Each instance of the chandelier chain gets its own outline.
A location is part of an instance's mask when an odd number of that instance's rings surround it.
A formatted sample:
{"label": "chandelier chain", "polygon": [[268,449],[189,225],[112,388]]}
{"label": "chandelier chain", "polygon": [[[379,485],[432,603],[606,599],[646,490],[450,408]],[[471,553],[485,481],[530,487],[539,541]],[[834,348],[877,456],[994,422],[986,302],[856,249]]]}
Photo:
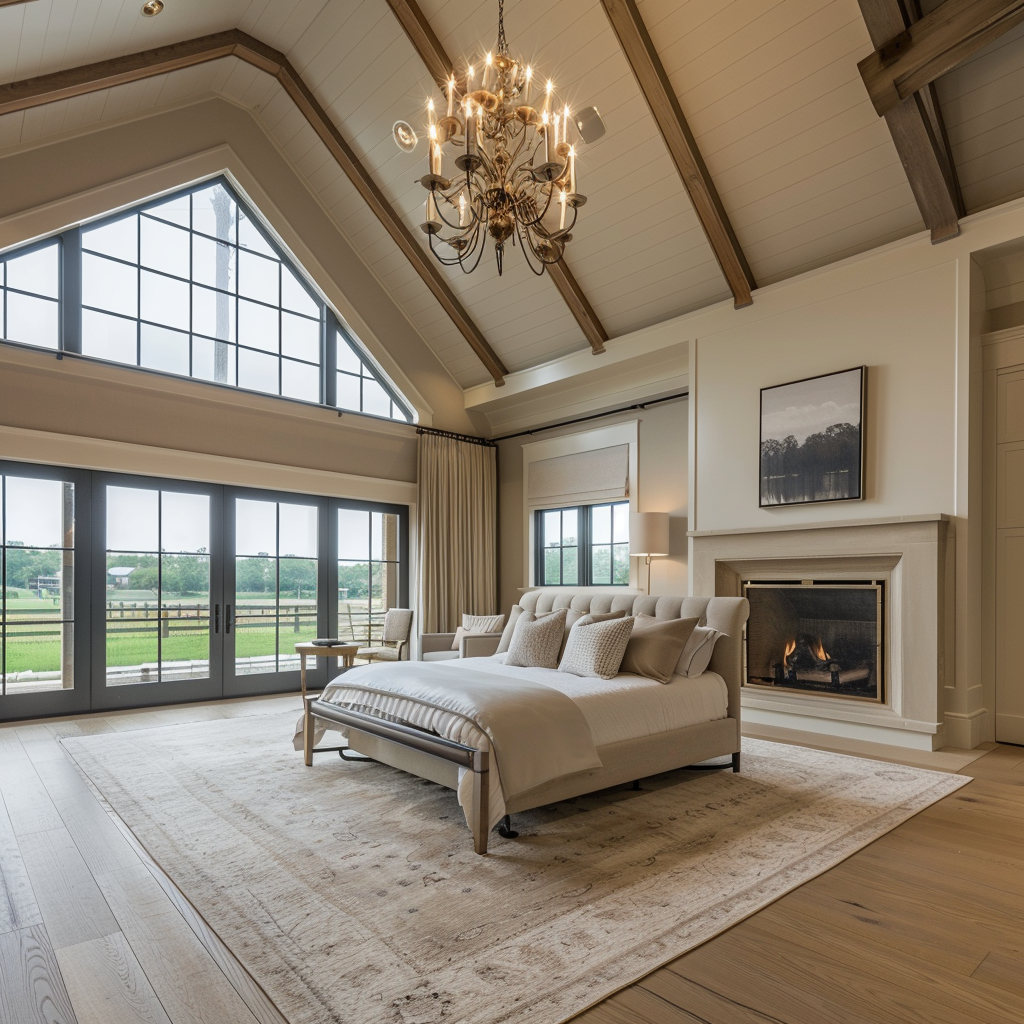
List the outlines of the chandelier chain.
{"label": "chandelier chain", "polygon": [[504,0],[499,0],[498,9],[498,28],[497,51],[501,56],[508,56],[508,47],[505,32],[503,16],[504,8]]}

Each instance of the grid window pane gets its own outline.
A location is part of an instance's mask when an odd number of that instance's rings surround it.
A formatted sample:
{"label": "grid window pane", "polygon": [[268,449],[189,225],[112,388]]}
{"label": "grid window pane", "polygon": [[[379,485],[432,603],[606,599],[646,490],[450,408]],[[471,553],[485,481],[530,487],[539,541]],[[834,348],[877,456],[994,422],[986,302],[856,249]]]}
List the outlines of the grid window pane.
{"label": "grid window pane", "polygon": [[282,273],[282,307],[308,316],[315,317],[319,315],[319,306],[291,269],[285,266]]}
{"label": "grid window pane", "polygon": [[195,234],[192,239],[192,278],[197,282],[225,291],[234,292],[237,284],[237,249],[224,243]]}
{"label": "grid window pane", "polygon": [[238,303],[238,319],[239,343],[245,346],[275,353],[279,352],[279,312],[275,309],[242,299]]}
{"label": "grid window pane", "polygon": [[89,310],[82,310],[82,354],[94,357],[134,365],[137,360],[138,336],[138,321]]}
{"label": "grid window pane", "polygon": [[628,524],[628,501],[598,505],[539,511],[535,520],[535,576],[539,585],[629,585]]}
{"label": "grid window pane", "polygon": [[281,394],[288,397],[309,402],[317,402],[319,398],[320,375],[319,367],[305,363],[301,363],[283,358],[282,363]]}
{"label": "grid window pane", "polygon": [[138,315],[138,272],[136,268],[105,258],[85,253],[82,257],[82,300],[84,305],[133,317]]}
{"label": "grid window pane", "polygon": [[361,378],[338,372],[337,377],[337,390],[336,403],[339,408],[359,411],[361,407]]}
{"label": "grid window pane", "polygon": [[58,303],[49,299],[31,296],[9,291],[7,295],[7,340],[56,350],[59,340]]}
{"label": "grid window pane", "polygon": [[312,363],[320,363],[320,346],[321,326],[319,322],[284,311],[281,318],[282,342],[282,353],[286,356]]}
{"label": "grid window pane", "polygon": [[173,197],[163,202],[147,207],[146,214],[187,228],[190,224],[190,203],[188,195]]}
{"label": "grid window pane", "polygon": [[82,229],[82,249],[89,250],[132,263],[136,263],[138,259],[138,215],[131,215],[100,226]]}
{"label": "grid window pane", "polygon": [[52,244],[21,256],[16,256],[7,260],[7,287],[54,299],[58,298],[59,270],[59,254],[57,244]]}
{"label": "grid window pane", "polygon": [[243,250],[238,254],[239,268],[239,294],[273,305],[279,305],[280,292],[279,277],[279,264],[276,260]]}
{"label": "grid window pane", "polygon": [[236,341],[235,325],[236,305],[234,298],[228,294],[193,284],[192,291],[192,332],[225,341]]}
{"label": "grid window pane", "polygon": [[182,278],[188,279],[190,275],[190,231],[142,215],[140,222],[141,262],[143,266]]}
{"label": "grid window pane", "polygon": [[142,324],[141,329],[140,365],[147,368],[185,376],[189,376],[189,334],[147,324]]}
{"label": "grid window pane", "polygon": [[279,393],[278,371],[279,367],[279,359],[272,355],[241,348],[238,354],[238,387],[248,390],[273,394]]}
{"label": "grid window pane", "polygon": [[221,183],[217,182],[192,194],[192,225],[194,230],[231,243],[236,243],[236,225],[237,205],[233,197]]}
{"label": "grid window pane", "polygon": [[240,207],[238,220],[239,242],[240,247],[245,248],[272,258],[277,259],[277,255],[253,220]]}
{"label": "grid window pane", "polygon": [[369,414],[386,417],[390,415],[390,397],[384,389],[376,380],[363,378],[363,406],[362,411]]}
{"label": "grid window pane", "polygon": [[162,325],[181,329],[187,331],[189,327],[189,310],[190,288],[187,282],[143,270],[141,274],[141,318]]}
{"label": "grid window pane", "polygon": [[192,376],[203,380],[235,386],[236,382],[236,347],[227,343],[193,336],[192,345]]}
{"label": "grid window pane", "polygon": [[74,485],[59,479],[0,475],[0,663],[0,696],[73,688],[74,684],[74,538],[75,500]]}
{"label": "grid window pane", "polygon": [[363,371],[363,364],[359,358],[345,340],[339,339],[337,347],[337,366],[338,370],[357,375],[361,375]]}

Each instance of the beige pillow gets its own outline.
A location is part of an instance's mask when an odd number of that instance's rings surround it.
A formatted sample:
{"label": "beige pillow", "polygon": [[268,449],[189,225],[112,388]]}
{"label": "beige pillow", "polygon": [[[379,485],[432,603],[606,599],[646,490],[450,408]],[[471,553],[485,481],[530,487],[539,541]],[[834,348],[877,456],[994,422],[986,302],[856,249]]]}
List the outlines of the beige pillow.
{"label": "beige pillow", "polygon": [[461,626],[457,628],[451,650],[459,650],[462,635],[471,635],[493,633],[501,631],[505,618],[504,614],[492,615],[487,616],[463,614]]}
{"label": "beige pillow", "polygon": [[632,616],[585,623],[581,618],[570,632],[564,654],[558,667],[561,671],[581,676],[611,679],[617,674],[632,631],[634,620]]}
{"label": "beige pillow", "polygon": [[569,609],[566,616],[566,622],[563,640],[559,652],[559,661],[564,653],[571,629],[577,625],[625,617],[625,610],[607,613],[586,613]]}
{"label": "beige pillow", "polygon": [[511,609],[498,646],[495,653],[500,654],[508,651],[511,639],[516,624],[520,616],[525,612],[521,605],[516,604]]}
{"label": "beige pillow", "polygon": [[635,674],[665,683],[669,682],[687,642],[698,622],[697,618],[658,619],[647,615],[638,615],[621,664],[620,671]]}
{"label": "beige pillow", "polygon": [[539,615],[524,611],[518,618],[511,639],[505,662],[507,666],[553,668],[558,667],[558,654],[563,638],[566,609]]}
{"label": "beige pillow", "polygon": [[709,627],[702,627],[698,626],[692,632],[680,656],[675,670],[676,674],[682,675],[691,678],[701,675],[706,671],[711,659],[714,647],[719,638],[727,634]]}

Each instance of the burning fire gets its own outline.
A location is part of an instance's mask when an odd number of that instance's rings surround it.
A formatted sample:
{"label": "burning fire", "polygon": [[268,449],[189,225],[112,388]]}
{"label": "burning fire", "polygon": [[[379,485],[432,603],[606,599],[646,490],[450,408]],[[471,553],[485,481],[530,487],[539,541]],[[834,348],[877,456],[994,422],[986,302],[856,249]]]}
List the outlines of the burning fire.
{"label": "burning fire", "polygon": [[[825,650],[820,638],[814,638],[813,642],[807,644],[807,648],[816,658],[819,662],[826,662],[831,660],[829,655]],[[784,655],[783,664],[788,666],[790,658],[796,650],[797,644],[796,639],[791,639],[786,642]]]}

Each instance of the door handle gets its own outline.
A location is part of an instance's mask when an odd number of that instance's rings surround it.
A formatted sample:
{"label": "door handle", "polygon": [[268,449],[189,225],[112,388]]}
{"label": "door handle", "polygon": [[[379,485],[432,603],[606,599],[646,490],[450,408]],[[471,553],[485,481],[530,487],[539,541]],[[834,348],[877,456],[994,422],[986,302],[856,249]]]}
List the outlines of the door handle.
{"label": "door handle", "polygon": [[233,623],[232,614],[232,607],[230,604],[226,604],[225,609],[225,634],[229,634]]}
{"label": "door handle", "polygon": [[220,633],[220,605],[218,602],[214,607],[214,633]]}

